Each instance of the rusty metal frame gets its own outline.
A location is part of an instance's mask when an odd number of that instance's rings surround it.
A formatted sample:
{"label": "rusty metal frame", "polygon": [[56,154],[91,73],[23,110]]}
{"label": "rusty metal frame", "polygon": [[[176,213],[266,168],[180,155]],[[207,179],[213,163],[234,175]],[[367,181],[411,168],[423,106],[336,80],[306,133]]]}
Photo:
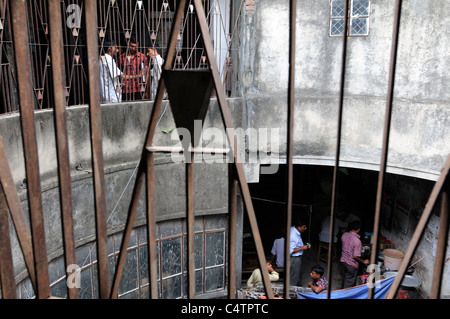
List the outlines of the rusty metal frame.
{"label": "rusty metal frame", "polygon": [[[339,177],[339,167],[341,143],[342,124],[343,112],[345,76],[347,49],[347,43],[348,35],[344,31],[342,42],[341,74],[340,83],[340,89],[338,111],[338,116],[335,161],[333,173],[333,180],[330,217],[329,244],[327,260],[327,272],[330,284],[332,280],[332,260],[334,241],[334,229],[335,217],[337,202],[337,196]],[[344,30],[347,30],[348,16],[348,7],[351,0],[344,0]],[[331,289],[327,289],[327,299],[330,299],[331,295]]]}
{"label": "rusty metal frame", "polygon": [[103,299],[109,298],[110,294],[109,267],[108,255],[107,232],[106,200],[105,195],[104,168],[102,145],[102,117],[99,98],[100,94],[100,85],[98,77],[99,71],[97,14],[97,1],[91,0],[85,2],[85,10],[86,30],[88,57],[89,99],[90,103],[89,108],[90,119],[91,139],[92,163],[94,183],[95,208],[96,222],[97,246],[97,252],[99,288],[99,296]]}
{"label": "rusty metal frame", "polygon": [[33,288],[36,290],[36,276],[31,235],[27,221],[16,189],[14,183],[4,148],[1,136],[0,137],[0,181],[11,216],[23,254]]}
{"label": "rusty metal frame", "polygon": [[[386,173],[388,154],[390,127],[392,112],[392,107],[394,90],[396,67],[398,40],[400,25],[401,10],[402,0],[396,0],[395,7],[395,15],[392,41],[390,67],[388,89],[385,116],[385,121],[383,141],[381,161],[377,187],[376,204],[373,231],[373,236],[376,240],[372,243],[370,263],[372,264],[376,264],[378,253],[379,222],[381,213],[382,197],[385,183],[384,180]],[[368,294],[368,299],[373,299],[375,286],[371,285],[370,284]]]}
{"label": "rusty metal frame", "polygon": [[[53,12],[50,16],[50,43],[51,55],[53,62],[52,72],[54,92],[54,113],[56,138],[58,161],[58,167],[60,191],[60,200],[65,262],[67,270],[68,265],[76,264],[75,245],[72,204],[72,194],[70,172],[70,162],[69,157],[66,106],[65,81],[65,71],[63,47],[62,20],[60,8],[60,0],[48,0],[49,12]],[[78,287],[68,288],[68,298],[73,299],[78,299]],[[67,272],[67,277],[71,274]]]}
{"label": "rusty metal frame", "polygon": [[[145,174],[147,178],[147,213],[148,229],[149,268],[151,283],[151,298],[158,298],[156,283],[156,241],[154,237],[155,214],[153,205],[154,187],[154,152],[162,149],[152,146],[158,116],[161,109],[163,98],[166,88],[163,76],[159,82],[156,97],[151,116],[141,163],[133,192],[133,195],[118,261],[116,272],[111,293],[111,298],[116,298],[121,275],[126,256],[126,249],[136,214],[137,204]],[[248,187],[241,162],[237,150],[232,150],[234,166],[246,209],[251,225],[254,240],[257,251],[259,264],[263,274],[263,282],[268,298],[273,298],[273,293],[265,262],[264,252]],[[231,117],[215,60],[214,53],[201,1],[194,1],[194,6],[205,45],[206,56],[209,62],[212,77],[218,100],[223,122],[226,129],[233,128]],[[186,190],[187,219],[188,229],[188,256],[193,256],[194,216],[193,202],[194,198],[193,189],[193,161],[186,166],[187,185]],[[170,70],[173,63],[178,32],[186,5],[186,0],[181,0],[177,8],[173,24],[165,62],[162,70]],[[188,298],[195,298],[195,272],[194,261],[188,258]],[[236,137],[227,129],[227,135],[230,145],[237,145]],[[191,154],[187,154],[192,158],[194,153],[185,148],[185,151]],[[230,290],[230,297],[234,292]]]}
{"label": "rusty metal frame", "polygon": [[8,213],[7,215],[8,207],[6,201],[6,197],[2,186],[0,183],[0,281],[2,289],[2,294],[4,299],[17,299],[15,280],[13,260],[11,246],[9,224]]}
{"label": "rusty metal frame", "polygon": [[284,283],[284,295],[285,299],[289,299],[290,281],[290,231],[292,220],[293,181],[293,153],[294,147],[293,143],[294,123],[295,87],[295,69],[296,23],[296,0],[291,0],[290,5],[289,56],[289,75],[287,109],[287,188],[286,211],[285,239],[284,256],[284,270],[285,274]]}
{"label": "rusty metal frame", "polygon": [[20,63],[16,63],[20,105],[22,133],[24,150],[28,197],[32,234],[33,249],[36,277],[36,285],[35,289],[37,298],[41,299],[50,297],[49,279],[43,215],[38,154],[34,113],[34,99],[32,77],[32,70],[30,56],[28,32],[27,23],[27,5],[25,0],[15,0],[10,2],[11,16],[14,41],[14,47],[16,58]]}

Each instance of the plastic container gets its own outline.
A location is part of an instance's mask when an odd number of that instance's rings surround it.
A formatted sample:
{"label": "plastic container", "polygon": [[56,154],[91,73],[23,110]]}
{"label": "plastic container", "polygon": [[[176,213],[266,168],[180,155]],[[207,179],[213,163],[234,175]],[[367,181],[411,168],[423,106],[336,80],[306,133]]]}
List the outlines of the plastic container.
{"label": "plastic container", "polygon": [[403,260],[404,256],[403,252],[400,251],[395,249],[385,249],[384,252],[384,267],[392,271],[393,270],[398,270]]}

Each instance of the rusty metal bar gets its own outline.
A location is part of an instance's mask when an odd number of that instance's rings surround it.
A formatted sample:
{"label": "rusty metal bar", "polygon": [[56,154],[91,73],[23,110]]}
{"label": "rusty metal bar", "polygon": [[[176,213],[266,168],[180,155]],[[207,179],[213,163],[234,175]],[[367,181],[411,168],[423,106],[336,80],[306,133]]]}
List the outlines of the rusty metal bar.
{"label": "rusty metal bar", "polygon": [[31,235],[23,209],[13,180],[4,148],[1,136],[0,137],[0,184],[2,185],[11,216],[23,254],[25,261],[33,287],[36,291],[36,277],[33,252]]}
{"label": "rusty metal bar", "polygon": [[[151,120],[147,132],[145,144],[142,153],[144,160],[140,162],[128,214],[127,224],[124,230],[121,247],[111,293],[111,298],[117,298],[119,284],[123,269],[127,253],[127,249],[138,205],[140,195],[146,172],[147,176],[147,234],[148,238],[150,287],[151,291],[151,298],[158,299],[157,278],[156,241],[155,233],[156,229],[156,224],[153,200],[154,194],[154,155],[152,151],[146,149],[152,146],[153,139],[157,123],[157,118],[160,113],[163,99],[165,92],[165,82],[161,76],[157,90],[156,96],[150,118]],[[181,0],[176,12],[172,28],[169,45],[163,69],[170,69],[173,62],[175,51],[177,38],[179,31],[184,9],[186,4],[186,0]]]}
{"label": "rusty metal bar", "polygon": [[[384,180],[387,166],[388,154],[390,127],[392,112],[392,106],[394,90],[397,54],[399,32],[400,28],[401,6],[402,2],[401,0],[397,0],[395,6],[395,13],[393,34],[391,51],[391,55],[388,90],[385,117],[385,121],[383,141],[382,154],[377,189],[375,215],[374,219],[373,236],[374,240],[372,245],[370,263],[372,264],[376,264],[378,252],[379,222],[380,218],[383,192],[384,188]],[[375,286],[369,284],[368,299],[373,299]]]}
{"label": "rusty metal bar", "polygon": [[293,187],[293,153],[294,147],[293,143],[294,123],[295,88],[295,52],[296,16],[296,0],[290,0],[290,32],[289,36],[290,41],[289,46],[289,74],[287,120],[287,188],[286,211],[286,226],[284,266],[285,275],[284,282],[284,298],[289,300],[290,280],[290,231],[292,220],[292,209]]}
{"label": "rusty metal bar", "polygon": [[155,176],[154,171],[154,153],[149,153],[147,159],[147,227],[148,249],[149,280],[150,288],[150,297],[153,299],[157,299],[159,298],[157,281],[158,277],[157,268],[157,257],[156,224],[156,215],[154,201],[155,185],[154,180]]}
{"label": "rusty metal bar", "polygon": [[[347,42],[348,16],[349,0],[344,0],[344,24],[343,29],[342,52],[340,88],[339,98],[338,119],[337,130],[335,163],[333,173],[332,199],[331,203],[330,220],[329,243],[327,261],[327,274],[329,279],[330,287],[332,282],[333,274],[332,268],[333,264],[332,262],[334,239],[335,217],[337,202],[337,196],[339,180],[339,167],[341,144],[342,127],[343,107],[344,99],[345,77],[347,50]],[[327,289],[327,299],[330,299],[331,295],[331,289]]]}
{"label": "rusty metal bar", "polygon": [[[214,84],[216,94],[223,121],[227,134],[230,145],[234,145],[236,137],[232,132],[233,125],[231,115],[229,110],[223,85],[221,83],[220,75],[218,71],[211,39],[209,35],[209,30],[206,23],[206,19],[201,0],[194,0],[194,5],[204,42],[206,54],[212,73]],[[240,186],[252,232],[253,237],[256,247],[259,265],[263,276],[263,282],[267,298],[272,299],[274,297],[266,264],[262,243],[252,202],[241,159],[237,150],[233,150],[233,158]]]}
{"label": "rusty metal bar", "polygon": [[402,280],[406,272],[408,266],[418,245],[427,223],[431,215],[433,209],[435,205],[437,199],[445,183],[449,183],[450,161],[450,155],[449,153],[444,167],[438,180],[435,184],[431,193],[421,217],[417,225],[414,233],[410,241],[409,245],[402,262],[398,270],[397,274],[391,287],[385,299],[392,299],[396,296]]}
{"label": "rusty metal bar", "polygon": [[10,233],[9,227],[8,210],[5,193],[1,184],[0,185],[0,279],[3,299],[17,299],[16,288],[14,270],[13,260],[11,248]]}
{"label": "rusty metal bar", "polygon": [[236,299],[236,247],[237,231],[236,227],[237,223],[237,194],[238,182],[235,180],[233,171],[234,169],[232,165],[230,165],[229,172],[229,237],[229,263],[228,286],[228,299]]}
{"label": "rusty metal bar", "polygon": [[108,252],[107,237],[105,188],[104,181],[104,166],[102,148],[102,116],[100,106],[100,82],[98,78],[99,70],[98,39],[97,16],[97,1],[94,0],[85,2],[85,14],[88,60],[89,90],[91,142],[92,159],[94,179],[95,210],[96,216],[97,252],[98,268],[99,290],[99,297],[103,299],[109,298],[110,294]]}
{"label": "rusty metal bar", "polygon": [[450,201],[449,203],[450,183],[448,177],[447,180],[444,184],[441,194],[441,203],[440,224],[435,262],[433,275],[432,286],[430,295],[430,299],[439,299],[441,290],[443,272],[445,264],[445,259],[447,248],[447,242],[449,230],[449,216]]}
{"label": "rusty metal bar", "polygon": [[187,241],[187,249],[188,255],[187,259],[188,273],[188,299],[195,299],[195,231],[194,227],[195,217],[194,194],[195,196],[194,183],[194,153],[190,152],[190,161],[186,163],[186,197]]}
{"label": "rusty metal bar", "polygon": [[[65,70],[64,59],[61,9],[59,0],[50,0],[48,4],[50,15],[50,44],[52,63],[52,70],[54,93],[54,115],[56,131],[56,141],[58,160],[58,167],[60,191],[60,199],[63,235],[64,251],[66,270],[68,265],[76,264],[75,243],[73,224],[72,195],[70,173],[70,165],[68,143],[66,106],[65,87]],[[78,299],[78,287],[68,288],[68,295],[69,299]],[[71,274],[67,272],[67,277]]]}
{"label": "rusty metal bar", "polygon": [[29,48],[27,12],[27,4],[25,0],[15,0],[10,2],[11,14],[14,42],[14,47],[16,58],[21,63],[16,63],[20,106],[22,132],[25,162],[27,182],[28,199],[32,233],[33,249],[36,275],[37,285],[36,297],[40,299],[49,298],[50,293],[46,245],[41,192],[40,178],[34,114],[34,102],[32,76],[32,71]]}
{"label": "rusty metal bar", "polygon": [[142,166],[140,165],[138,170],[134,188],[133,189],[132,198],[126,223],[122,236],[121,246],[117,261],[117,264],[112,283],[110,298],[113,299],[117,299],[120,281],[123,271],[126,258],[127,250],[129,244],[131,233],[132,232],[135,219],[143,182],[145,177],[142,170]]}

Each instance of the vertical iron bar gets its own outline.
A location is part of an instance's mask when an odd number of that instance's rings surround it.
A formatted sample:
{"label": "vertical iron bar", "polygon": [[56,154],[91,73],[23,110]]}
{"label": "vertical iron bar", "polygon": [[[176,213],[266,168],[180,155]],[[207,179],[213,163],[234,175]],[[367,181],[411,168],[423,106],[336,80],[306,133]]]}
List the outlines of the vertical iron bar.
{"label": "vertical iron bar", "polygon": [[127,250],[132,232],[135,219],[143,182],[144,178],[144,174],[142,170],[142,166],[140,165],[138,170],[134,188],[133,189],[132,198],[128,215],[124,231],[123,231],[121,244],[120,251],[118,256],[116,270],[115,270],[112,284],[110,298],[113,299],[117,299],[120,281],[122,275],[127,253]]}
{"label": "vertical iron bar", "polygon": [[[227,132],[227,137],[230,145],[233,145],[236,138],[232,132],[233,125],[231,116],[226,99],[223,84],[222,86],[220,75],[218,71],[211,40],[201,0],[194,0],[194,4],[201,32],[203,38],[207,57],[211,70],[217,99],[225,128]],[[259,264],[262,274],[265,291],[268,299],[273,299],[274,296],[267,268],[260,234],[249,190],[240,156],[238,150],[232,150],[233,154],[233,158],[240,186],[252,232],[253,238],[255,243]]]}
{"label": "vertical iron bar", "polygon": [[447,182],[443,184],[443,189],[441,193],[441,203],[440,224],[435,262],[433,275],[432,286],[431,290],[430,299],[439,299],[441,290],[443,270],[444,269],[446,252],[447,248],[447,241],[449,229],[449,220],[448,216],[450,203],[448,198],[450,191],[450,183],[447,179]]}
{"label": "vertical iron bar", "polygon": [[32,245],[32,240],[25,214],[21,205],[17,190],[15,187],[4,148],[1,136],[0,137],[0,184],[2,185],[11,216],[23,254],[24,258],[34,290],[37,290],[36,275],[34,263],[34,259]]}
{"label": "vertical iron bar", "polygon": [[187,225],[187,249],[188,255],[187,259],[188,271],[188,299],[195,299],[195,245],[194,224],[195,220],[194,191],[194,152],[189,152],[187,148],[183,152],[188,152],[188,156],[184,158],[190,158],[190,162],[186,163],[186,203]]}
{"label": "vertical iron bar", "polygon": [[228,290],[228,299],[236,299],[236,255],[237,221],[237,190],[238,186],[237,182],[234,177],[234,169],[232,165],[230,165],[229,174],[229,226],[229,274],[228,281],[229,279]]}
{"label": "vertical iron bar", "polygon": [[[63,237],[65,260],[66,269],[70,264],[76,264],[75,244],[73,225],[72,196],[70,173],[70,168],[67,127],[67,119],[65,105],[65,72],[62,33],[63,29],[60,4],[60,0],[50,0],[48,4],[50,13],[50,28],[49,32],[50,36],[50,44],[52,63],[52,70],[54,94],[54,115],[56,131],[56,137],[58,160],[58,170],[60,183],[60,200],[63,231]],[[78,299],[78,288],[73,288],[68,288],[68,295],[69,299]],[[67,277],[71,274],[67,272]]]}
{"label": "vertical iron bar", "polygon": [[106,206],[104,176],[104,166],[102,148],[102,116],[100,106],[100,82],[98,78],[99,70],[98,38],[97,17],[97,1],[93,0],[84,2],[85,8],[85,19],[88,57],[89,101],[91,137],[92,159],[94,178],[95,211],[96,213],[97,253],[98,267],[99,291],[99,297],[103,299],[109,298],[110,294],[109,269],[108,256],[106,214]]}
{"label": "vertical iron bar", "polygon": [[293,186],[293,136],[294,116],[295,94],[295,53],[296,17],[296,0],[290,0],[290,28],[289,35],[290,39],[289,48],[289,77],[288,92],[287,125],[287,188],[286,211],[286,226],[284,266],[285,275],[284,282],[284,298],[289,300],[290,280],[290,231],[292,220],[292,208]]}
{"label": "vertical iron bar", "polygon": [[[389,139],[393,97],[394,92],[396,65],[398,42],[398,38],[400,26],[401,8],[402,0],[396,0],[395,14],[391,53],[391,59],[389,77],[389,82],[386,107],[385,116],[385,121],[382,154],[378,182],[376,200],[376,206],[374,220],[373,236],[374,240],[372,245],[370,263],[372,264],[376,264],[378,253],[379,222],[384,186],[384,181],[386,170],[388,154]],[[368,299],[373,299],[375,286],[369,284]]]}
{"label": "vertical iron bar", "polygon": [[[342,52],[340,87],[339,102],[336,147],[335,163],[333,173],[332,199],[331,206],[330,218],[329,243],[327,261],[327,272],[330,288],[333,277],[332,266],[332,262],[334,239],[335,217],[337,202],[337,194],[339,179],[339,167],[341,143],[343,108],[344,98],[345,76],[347,49],[348,16],[349,6],[349,0],[344,0],[344,24],[343,29]],[[331,289],[327,289],[327,299],[330,299],[331,295]]]}
{"label": "vertical iron bar", "polygon": [[[148,229],[147,229],[149,256],[149,277],[151,293],[151,298],[156,299],[158,298],[156,254],[156,239],[155,235],[156,227],[156,221],[153,201],[154,193],[154,155],[150,152],[148,155],[146,148],[152,145],[153,138],[157,123],[157,119],[160,112],[165,91],[165,84],[162,76],[157,89],[155,101],[154,101],[145,143],[142,154],[145,159],[140,162],[128,214],[128,218],[124,236],[122,242],[122,247],[128,247],[128,244],[138,205],[142,187],[144,180],[144,171],[147,175],[147,217]],[[175,15],[175,19],[172,28],[171,39],[163,67],[165,69],[170,69],[172,64],[175,51],[176,41],[184,11],[186,0],[181,0]],[[127,249],[121,249],[119,256],[118,263],[111,293],[111,298],[117,298],[119,283],[127,253]]]}
{"label": "vertical iron bar", "polygon": [[15,0],[10,2],[11,13],[14,41],[14,50],[16,57],[16,61],[20,61],[20,63],[16,63],[19,92],[20,112],[27,181],[28,200],[30,215],[35,266],[37,285],[36,297],[42,299],[50,297],[49,279],[43,215],[38,154],[34,113],[34,102],[32,76],[32,69],[29,48],[27,6],[26,0]]}
{"label": "vertical iron bar", "polygon": [[159,298],[157,281],[158,277],[157,270],[157,263],[156,220],[156,215],[154,201],[155,186],[154,177],[154,153],[149,151],[147,159],[147,225],[148,247],[148,254],[149,276],[150,294],[150,298],[155,299]]}
{"label": "vertical iron bar", "polygon": [[10,232],[9,228],[8,209],[6,201],[6,197],[2,186],[0,183],[0,275],[2,294],[3,299],[17,299],[16,288],[12,253],[11,249]]}
{"label": "vertical iron bar", "polygon": [[445,165],[440,176],[438,180],[435,184],[427,202],[426,206],[417,225],[414,233],[410,241],[409,245],[402,262],[395,277],[394,281],[385,299],[393,299],[397,295],[398,289],[403,278],[406,272],[408,265],[409,264],[426,226],[436,202],[437,199],[445,183],[449,183],[450,161],[450,154],[447,158]]}

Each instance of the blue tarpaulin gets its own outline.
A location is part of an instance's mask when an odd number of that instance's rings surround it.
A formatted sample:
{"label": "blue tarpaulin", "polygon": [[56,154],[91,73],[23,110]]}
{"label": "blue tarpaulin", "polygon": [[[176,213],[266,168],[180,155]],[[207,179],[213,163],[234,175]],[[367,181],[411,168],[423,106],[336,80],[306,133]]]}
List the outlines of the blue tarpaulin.
{"label": "blue tarpaulin", "polygon": [[[330,299],[367,299],[368,296],[369,284],[365,284],[357,286],[340,290],[332,291],[330,295]],[[389,278],[378,281],[375,286],[373,299],[384,299],[386,296],[395,278],[395,276]],[[315,292],[309,293],[305,293],[297,292],[298,299],[327,299],[327,291],[316,294]]]}

